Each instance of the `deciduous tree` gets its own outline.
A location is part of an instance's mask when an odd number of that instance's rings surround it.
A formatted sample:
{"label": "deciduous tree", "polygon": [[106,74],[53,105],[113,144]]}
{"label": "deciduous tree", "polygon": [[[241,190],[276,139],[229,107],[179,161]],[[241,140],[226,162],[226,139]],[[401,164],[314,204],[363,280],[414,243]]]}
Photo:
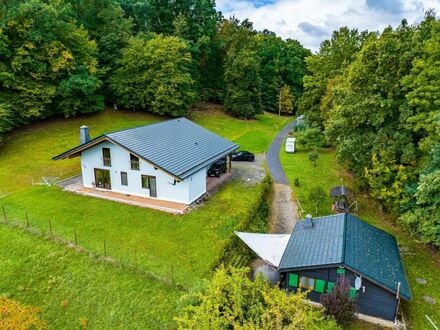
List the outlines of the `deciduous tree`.
{"label": "deciduous tree", "polygon": [[140,109],[166,115],[179,116],[186,114],[195,98],[195,94],[192,88],[194,82],[190,74],[191,56],[184,41],[176,37],[159,35],[142,35],[130,39],[127,47],[122,50],[122,57],[119,63],[119,67],[111,80],[111,87],[118,103],[124,107],[131,109]]}

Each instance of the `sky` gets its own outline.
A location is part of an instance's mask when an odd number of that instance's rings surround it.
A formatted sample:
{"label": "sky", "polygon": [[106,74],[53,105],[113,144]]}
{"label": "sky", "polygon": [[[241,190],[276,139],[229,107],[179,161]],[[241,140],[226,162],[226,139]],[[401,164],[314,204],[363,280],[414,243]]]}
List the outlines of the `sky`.
{"label": "sky", "polygon": [[421,22],[427,9],[434,9],[440,16],[440,0],[303,0],[216,0],[217,9],[223,13],[224,17],[228,18],[233,15],[240,20],[247,18],[254,23],[254,28],[258,30],[267,29],[274,32],[279,36],[286,39],[290,38],[299,40],[303,45],[315,52],[323,40],[330,38],[332,32],[343,26],[360,30],[381,31],[388,26],[397,27],[404,17],[411,24]]}

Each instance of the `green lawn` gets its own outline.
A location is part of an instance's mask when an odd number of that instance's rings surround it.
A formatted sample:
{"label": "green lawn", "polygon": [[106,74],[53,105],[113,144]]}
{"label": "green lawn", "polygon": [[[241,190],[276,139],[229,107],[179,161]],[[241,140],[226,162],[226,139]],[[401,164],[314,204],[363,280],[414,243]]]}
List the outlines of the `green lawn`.
{"label": "green lawn", "polygon": [[[71,242],[75,240],[74,229],[77,233],[78,245],[100,255],[104,254],[125,263],[135,264],[147,272],[190,289],[196,287],[210,272],[219,259],[237,227],[246,220],[258,206],[259,196],[262,192],[262,184],[251,187],[235,181],[229,183],[196,210],[184,215],[175,215],[66,192],[55,186],[31,186],[32,180],[40,181],[42,176],[69,176],[80,172],[79,159],[56,161],[50,160],[53,156],[78,144],[80,125],[85,124],[89,126],[92,137],[108,131],[150,123],[167,118],[142,113],[105,111],[101,113],[70,119],[51,119],[19,129],[8,135],[0,149],[0,197],[0,204],[4,205],[9,220],[26,223],[26,211],[31,226],[48,234],[50,225],[54,235]],[[59,305],[60,295],[74,300],[75,289],[79,299],[81,292],[73,283],[71,288],[66,285],[60,286],[57,292],[50,290],[39,295],[27,289],[22,291],[16,298],[26,304],[44,308],[48,320],[63,328],[75,328],[79,318],[86,314],[88,308],[100,310],[103,314],[100,318],[111,319],[114,312],[110,308],[108,313],[104,308],[113,295],[120,304],[120,320],[127,316],[134,328],[143,328],[143,321],[149,314],[138,316],[138,308],[155,310],[161,308],[162,304],[175,303],[178,293],[167,294],[158,282],[154,285],[149,284],[151,280],[140,284],[139,295],[148,289],[146,302],[138,303],[130,315],[131,303],[123,305],[122,298],[114,295],[110,288],[106,291],[93,281],[86,289],[90,291],[84,298],[84,307],[79,306],[63,318]],[[259,115],[257,119],[248,121],[235,119],[216,109],[212,109],[192,112],[192,120],[238,143],[244,148],[257,153],[266,150],[272,138],[285,123],[292,119],[269,114]],[[19,270],[28,269],[28,281],[43,281],[43,276],[36,272],[37,279],[30,271],[33,260],[22,257],[20,250],[12,254],[0,253],[0,262]],[[71,253],[64,255],[64,248],[55,246],[49,259],[41,263],[47,264],[49,275],[65,263],[77,263]],[[163,314],[157,320],[164,328],[172,317],[172,306],[163,307]],[[90,267],[90,276],[101,271],[102,266],[92,263],[83,269]],[[12,283],[0,287],[0,294],[15,292]],[[121,285],[121,290],[138,291],[135,283],[128,288]],[[27,251],[40,243],[23,237],[29,241]],[[45,255],[45,250],[35,255],[37,266],[40,258]],[[113,282],[116,289],[119,278],[115,276]],[[91,295],[93,290],[103,291],[95,296]],[[11,240],[2,235],[4,244]],[[55,265],[59,258],[63,259],[61,265]],[[25,234],[18,233],[10,239]]]}
{"label": "green lawn", "polygon": [[5,208],[9,219],[26,223],[25,212],[28,212],[30,224],[48,232],[50,219],[53,233],[67,240],[74,241],[74,228],[76,231],[79,245],[103,255],[105,239],[107,254],[117,259],[132,263],[137,262],[145,269],[159,276],[171,279],[172,273],[175,281],[185,286],[191,286],[195,284],[209,272],[236,228],[242,220],[249,216],[256,203],[261,186],[248,187],[238,182],[231,182],[197,209],[185,215],[174,215],[162,212],[95,198],[78,195],[63,191],[57,187],[39,186],[12,194],[1,201]]}
{"label": "green lawn", "polygon": [[[324,149],[320,150],[316,168],[307,157],[307,151],[299,147],[298,153],[288,154],[282,150],[280,154],[282,164],[292,185],[293,193],[295,198],[299,199],[301,205],[305,212],[315,214],[315,207],[307,199],[308,193],[312,187],[319,185],[328,193],[331,187],[343,184],[353,189],[357,194],[356,198],[359,203],[360,210],[358,214],[361,218],[374,225],[391,233],[397,237],[400,246],[405,267],[414,299],[408,303],[403,302],[403,310],[405,318],[412,329],[429,329],[433,328],[428,322],[425,315],[429,316],[436,324],[440,326],[440,309],[438,305],[440,301],[440,252],[428,246],[420,244],[403,229],[397,226],[394,219],[380,211],[379,207],[369,197],[367,193],[359,193],[355,179],[337,163],[335,154],[332,150]],[[325,203],[318,210],[318,215],[331,214],[331,198],[327,197]],[[433,297],[437,302],[436,306],[426,303],[422,297],[426,295]],[[419,284],[415,279],[419,277],[426,279],[427,285]],[[294,178],[299,178],[300,187],[293,187]]]}
{"label": "green lawn", "polygon": [[181,293],[173,287],[161,284],[142,275],[115,266],[111,266],[65,247],[33,236],[19,229],[15,229],[0,225],[0,294],[27,305],[32,305],[41,309],[41,318],[46,320],[51,329],[80,329],[81,320],[86,320],[89,329],[157,329],[174,326],[173,317],[176,306],[176,301]]}
{"label": "green lawn", "polygon": [[[114,112],[108,110],[102,112],[69,119],[60,118],[47,120],[18,129],[5,137],[4,142],[0,147],[0,196],[22,189],[28,188],[33,181],[40,182],[42,176],[50,176],[54,177],[71,175],[80,171],[78,158],[59,161],[51,161],[52,157],[79,144],[79,127],[83,124],[88,125],[92,138],[106,132],[151,123],[169,118],[143,113],[123,111]],[[233,118],[216,108],[205,110],[193,111],[191,120],[223,136],[240,144],[243,149],[258,153],[264,152],[281,127],[289,121],[292,117],[281,117],[269,113],[258,115],[256,120],[241,120]]]}

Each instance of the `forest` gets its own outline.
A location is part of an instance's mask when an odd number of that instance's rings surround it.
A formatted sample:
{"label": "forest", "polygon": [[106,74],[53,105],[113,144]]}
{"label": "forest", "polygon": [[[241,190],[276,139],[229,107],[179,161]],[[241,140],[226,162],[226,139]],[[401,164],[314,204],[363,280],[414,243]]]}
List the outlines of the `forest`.
{"label": "forest", "polygon": [[59,115],[67,117],[103,110],[105,106],[157,113],[162,115],[179,116],[185,115],[195,101],[200,100],[223,103],[226,111],[240,118],[252,118],[263,111],[279,111],[278,97],[282,97],[283,112],[292,113],[302,93],[302,81],[306,71],[305,58],[312,53],[295,40],[283,40],[270,31],[256,31],[250,21],[224,17],[216,10],[214,0],[182,0],[178,1],[136,0],[48,0],[50,1],[0,1],[0,135],[14,128],[36,120]]}
{"label": "forest", "polygon": [[306,58],[308,72],[304,79],[304,93],[299,104],[299,112],[305,114],[311,133],[318,132],[321,142],[335,148],[338,159],[360,178],[364,187],[368,189],[373,197],[380,202],[384,209],[394,214],[404,226],[424,242],[440,247],[440,37],[440,23],[433,12],[427,12],[423,21],[419,24],[411,26],[404,19],[396,29],[386,28],[381,34],[343,28],[334,32],[331,39],[322,43],[318,54]]}

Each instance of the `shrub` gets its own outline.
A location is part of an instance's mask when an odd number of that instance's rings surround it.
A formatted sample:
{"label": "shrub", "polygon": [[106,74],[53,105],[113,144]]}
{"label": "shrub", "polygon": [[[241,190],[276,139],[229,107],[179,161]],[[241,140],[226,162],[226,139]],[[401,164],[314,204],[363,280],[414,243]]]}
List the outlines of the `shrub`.
{"label": "shrub", "polygon": [[321,186],[315,186],[317,187],[313,187],[311,191],[309,192],[308,199],[309,200],[311,204],[315,206],[315,213],[318,213],[318,209],[321,207],[324,202],[327,195]]}
{"label": "shrub", "polygon": [[324,137],[319,128],[313,127],[311,128],[307,128],[300,130],[296,132],[297,142],[301,145],[306,148],[318,147],[322,147],[324,143]]}
{"label": "shrub", "polygon": [[43,329],[47,328],[46,322],[42,320],[38,317],[39,309],[34,307],[24,306],[13,300],[6,298],[0,297],[0,329]]}
{"label": "shrub", "polygon": [[314,151],[309,152],[308,154],[308,158],[312,163],[315,168],[317,164],[317,158],[318,160],[319,154],[318,155],[317,151],[314,150]]}
{"label": "shrub", "polygon": [[321,310],[309,305],[305,302],[306,292],[287,294],[284,290],[272,286],[259,276],[253,283],[247,276],[249,269],[245,268],[239,269],[226,269],[221,266],[215,273],[211,282],[207,283],[205,289],[198,293],[185,296],[182,300],[190,302],[182,308],[182,315],[176,319],[180,329],[232,329],[236,328],[245,329],[279,329],[283,328],[306,329],[339,329],[334,320],[325,318]]}
{"label": "shrub", "polygon": [[299,178],[295,178],[294,181],[294,186],[296,187],[300,187],[300,183]]}
{"label": "shrub", "polygon": [[321,295],[321,302],[324,307],[325,311],[325,315],[332,316],[337,322],[339,324],[345,327],[347,326],[354,320],[356,311],[356,299],[349,296],[350,284],[348,279],[344,275],[338,279],[338,281],[331,293]]}

